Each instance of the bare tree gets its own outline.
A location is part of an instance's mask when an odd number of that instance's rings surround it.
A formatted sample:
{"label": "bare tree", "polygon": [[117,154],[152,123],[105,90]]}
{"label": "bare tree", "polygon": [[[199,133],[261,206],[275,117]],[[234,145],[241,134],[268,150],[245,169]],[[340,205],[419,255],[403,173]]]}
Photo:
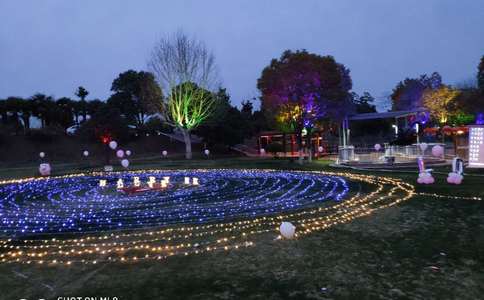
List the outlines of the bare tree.
{"label": "bare tree", "polygon": [[154,73],[161,88],[169,93],[166,98],[160,100],[159,109],[169,124],[177,128],[182,132],[186,148],[186,158],[191,159],[192,155],[191,146],[190,131],[198,126],[210,116],[213,110],[214,100],[212,92],[218,85],[218,74],[213,53],[207,49],[204,43],[194,38],[190,38],[179,30],[176,34],[160,39],[153,49],[148,64],[150,71]]}

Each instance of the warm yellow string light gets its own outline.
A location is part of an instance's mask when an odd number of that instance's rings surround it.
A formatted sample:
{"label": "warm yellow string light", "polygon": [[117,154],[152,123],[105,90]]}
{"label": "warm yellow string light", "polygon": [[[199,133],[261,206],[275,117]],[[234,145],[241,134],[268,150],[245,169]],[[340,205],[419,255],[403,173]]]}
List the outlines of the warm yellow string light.
{"label": "warm yellow string light", "polygon": [[[349,222],[357,218],[369,215],[378,210],[395,205],[416,195],[441,197],[439,195],[416,193],[413,185],[394,178],[338,172],[299,171],[332,176],[341,176],[357,182],[361,182],[373,187],[373,190],[363,195],[357,194],[342,202],[328,207],[307,208],[299,211],[224,223],[173,227],[156,230],[127,230],[123,232],[111,232],[107,234],[82,236],[78,238],[27,239],[16,241],[9,239],[0,241],[0,247],[7,250],[0,255],[0,262],[55,265],[70,265],[74,263],[95,264],[102,262],[135,262],[147,260],[161,260],[174,255],[190,255],[216,251],[225,251],[253,246],[254,242],[251,239],[258,235],[271,232],[278,232],[278,227],[282,220],[289,220],[298,226],[297,236],[303,236],[313,232],[327,229],[335,225]],[[23,179],[1,181],[0,184],[18,183],[33,180],[49,180],[49,178],[27,178]],[[83,173],[61,176],[60,178],[83,176],[87,175]],[[148,170],[148,172],[162,172],[165,170]],[[144,170],[131,172],[134,173],[147,172]],[[103,173],[92,173],[98,175]]]}

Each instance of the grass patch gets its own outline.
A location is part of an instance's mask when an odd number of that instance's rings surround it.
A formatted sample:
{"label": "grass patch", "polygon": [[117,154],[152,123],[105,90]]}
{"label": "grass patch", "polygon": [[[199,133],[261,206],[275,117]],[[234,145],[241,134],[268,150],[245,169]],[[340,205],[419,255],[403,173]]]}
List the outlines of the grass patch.
{"label": "grass patch", "polygon": [[[236,251],[220,252],[184,257],[172,257],[163,262],[128,264],[104,264],[92,266],[55,267],[0,264],[0,299],[38,298],[55,299],[59,296],[116,296],[120,299],[373,299],[480,299],[484,293],[484,201],[440,199],[418,196],[400,205],[379,211],[372,215],[291,241],[275,241],[273,233],[261,235],[256,239],[256,247]],[[232,159],[182,161],[170,160],[133,162],[133,168],[181,169],[196,168],[262,168],[275,169],[343,171],[329,167],[329,161],[319,161],[301,166],[287,160],[231,158]],[[450,186],[445,181],[445,168],[442,174],[436,174],[437,184],[417,187],[418,192],[460,196],[484,196],[484,177],[466,176],[461,186]],[[397,177],[414,184],[417,172],[362,172],[371,174]],[[35,174],[35,166],[17,171],[0,171],[1,178],[29,176]],[[67,166],[63,168],[54,166],[55,172],[59,174],[82,170],[82,166]]]}

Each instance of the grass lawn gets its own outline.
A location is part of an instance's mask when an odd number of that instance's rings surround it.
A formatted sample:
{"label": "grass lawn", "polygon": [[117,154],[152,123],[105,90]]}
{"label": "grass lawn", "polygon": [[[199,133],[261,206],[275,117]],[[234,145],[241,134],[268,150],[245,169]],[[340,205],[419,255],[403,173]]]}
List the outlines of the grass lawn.
{"label": "grass lawn", "polygon": [[[55,299],[59,297],[100,296],[131,300],[140,299],[484,299],[484,201],[438,198],[426,196],[416,196],[402,204],[381,210],[371,215],[290,241],[275,241],[275,232],[258,236],[256,246],[235,251],[216,252],[184,257],[172,257],[162,262],[144,262],[133,264],[104,264],[84,266],[58,267],[0,264],[0,299]],[[234,158],[234,159],[156,162],[147,160],[133,163],[135,168],[161,168],[174,169],[197,168],[262,168],[308,170],[336,170],[328,166],[328,161],[319,161],[301,166],[290,161]],[[429,186],[417,186],[417,192],[457,196],[484,196],[484,176],[475,170],[472,176],[466,176],[461,186],[450,186],[445,183],[447,169],[440,169],[436,176],[437,184]],[[34,166],[0,171],[0,179],[35,175]],[[371,174],[400,178],[410,183],[415,183],[417,172],[372,172]],[[55,167],[59,174],[83,167],[75,165]]]}

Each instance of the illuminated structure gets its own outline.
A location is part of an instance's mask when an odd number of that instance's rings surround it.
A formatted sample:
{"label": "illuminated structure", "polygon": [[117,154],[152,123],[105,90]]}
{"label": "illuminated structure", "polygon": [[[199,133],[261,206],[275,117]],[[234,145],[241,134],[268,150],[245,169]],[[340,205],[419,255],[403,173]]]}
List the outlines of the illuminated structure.
{"label": "illuminated structure", "polygon": [[470,125],[469,128],[469,167],[474,168],[484,168],[484,125]]}

